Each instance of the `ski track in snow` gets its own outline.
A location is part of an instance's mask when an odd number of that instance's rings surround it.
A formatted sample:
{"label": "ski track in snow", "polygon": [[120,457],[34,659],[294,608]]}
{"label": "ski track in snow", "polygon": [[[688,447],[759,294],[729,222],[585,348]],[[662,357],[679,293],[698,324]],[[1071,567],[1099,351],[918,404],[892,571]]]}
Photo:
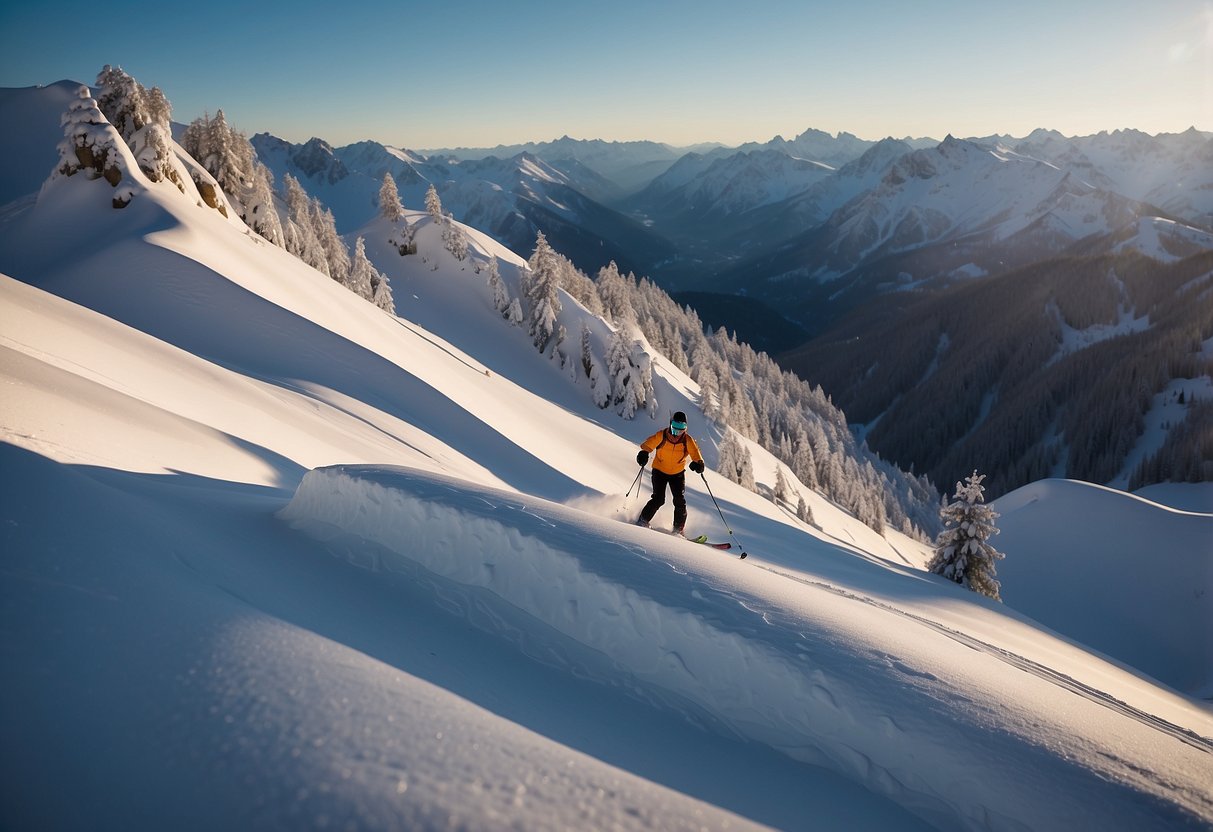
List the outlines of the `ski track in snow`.
{"label": "ski track in snow", "polygon": [[1204,737],[1195,732],[1137,708],[1110,695],[1040,663],[917,614],[827,583],[792,574],[761,564],[754,564],[760,568],[787,579],[822,589],[848,599],[858,601],[898,615],[922,625],[975,650],[985,653],[1013,666],[1162,732],[1166,733],[1192,747],[1209,754],[1213,754],[1213,738]]}
{"label": "ski track in snow", "polygon": [[[280,518],[325,543],[334,554],[372,572],[399,573],[430,584],[446,609],[509,640],[528,657],[611,687],[719,733],[766,745],[795,759],[838,771],[928,820],[949,827],[1024,829],[1055,826],[1065,819],[1160,828],[1213,811],[1213,798],[1197,782],[1213,746],[1207,738],[1127,704],[1033,660],[875,599],[763,566],[765,572],[907,620],[1112,713],[1140,725],[1141,733],[1120,725],[1130,744],[1166,742],[1149,736],[1156,731],[1188,747],[1190,776],[1133,759],[1115,743],[1077,741],[1042,755],[1024,725],[956,688],[945,663],[944,677],[896,656],[894,648],[866,642],[843,630],[819,629],[840,612],[820,603],[810,618],[763,597],[742,575],[716,580],[715,568],[738,569],[732,558],[706,559],[706,571],[687,572],[672,555],[681,543],[657,537],[649,546],[645,531],[507,492],[462,490],[420,471],[370,466],[340,466],[310,471]],[[983,753],[977,757],[946,743],[957,731],[974,734]],[[1159,796],[1175,788],[1187,796],[1179,805],[1159,803]],[[871,661],[837,663],[837,652],[866,654]],[[955,782],[972,780],[976,771],[984,784],[954,790]],[[1023,685],[999,676],[997,683],[1019,691]],[[1103,720],[1085,710],[1082,719],[1095,724]],[[639,548],[627,539],[635,534],[647,542]],[[635,557],[611,557],[621,548]]]}

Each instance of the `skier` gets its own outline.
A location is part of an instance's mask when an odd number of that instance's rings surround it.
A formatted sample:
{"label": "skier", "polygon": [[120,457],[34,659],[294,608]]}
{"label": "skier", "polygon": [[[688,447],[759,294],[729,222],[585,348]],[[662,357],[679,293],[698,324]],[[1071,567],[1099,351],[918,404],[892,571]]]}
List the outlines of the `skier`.
{"label": "skier", "polygon": [[674,413],[669,425],[643,442],[637,456],[637,463],[642,467],[647,464],[651,452],[655,452],[652,469],[653,495],[641,512],[637,525],[648,527],[657,511],[665,502],[665,492],[668,485],[672,494],[674,509],[674,533],[680,536],[684,534],[687,515],[685,496],[685,469],[689,458],[689,468],[696,473],[704,472],[704,463],[696,442],[687,432],[686,414],[680,411]]}

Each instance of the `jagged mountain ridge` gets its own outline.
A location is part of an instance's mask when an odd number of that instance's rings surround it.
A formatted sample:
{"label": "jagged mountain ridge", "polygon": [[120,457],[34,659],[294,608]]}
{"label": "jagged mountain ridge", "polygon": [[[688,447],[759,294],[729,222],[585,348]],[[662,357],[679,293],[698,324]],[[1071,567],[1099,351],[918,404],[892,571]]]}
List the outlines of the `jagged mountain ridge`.
{"label": "jagged mountain ridge", "polygon": [[648,216],[652,216],[664,228],[693,226],[695,238],[727,232],[740,216],[759,207],[786,200],[828,177],[835,170],[825,163],[797,158],[777,150],[763,149],[714,158],[710,156],[679,161],[675,168],[655,180],[631,202]]}
{"label": "jagged mountain ridge", "polygon": [[[305,188],[332,209],[342,231],[363,226],[376,212],[378,191],[385,173],[393,175],[405,205],[421,206],[426,189],[433,183],[445,208],[458,219],[485,231],[507,246],[524,252],[531,248],[537,232],[542,230],[563,253],[588,272],[614,260],[627,270],[645,272],[649,264],[671,256],[671,244],[641,225],[583,194],[573,176],[526,151],[509,158],[489,157],[464,161],[446,157],[430,157],[368,141],[334,149],[318,138],[298,146],[266,134],[256,134],[251,140],[261,159],[278,178],[287,173],[299,178]],[[587,168],[564,167],[590,181],[589,189],[604,190],[603,178]]]}
{"label": "jagged mountain ridge", "polygon": [[786,242],[716,275],[712,287],[722,292],[740,289],[788,306],[794,316],[815,314],[818,328],[867,298],[881,285],[921,285],[926,281],[987,275],[1023,265],[1117,233],[1146,217],[1168,215],[1157,207],[1090,184],[1073,171],[1008,149],[950,137],[934,149],[913,151],[897,158],[875,185],[844,204],[822,222]]}
{"label": "jagged mountain ridge", "polygon": [[579,163],[612,182],[625,193],[638,189],[678,160],[684,154],[708,149],[711,145],[676,148],[663,143],[650,141],[607,141],[599,139],[581,140],[565,136],[552,141],[502,145],[491,148],[446,148],[425,150],[426,155],[447,157],[463,161],[493,156],[507,158],[523,153],[528,153],[543,159],[554,166],[562,167],[571,162]]}

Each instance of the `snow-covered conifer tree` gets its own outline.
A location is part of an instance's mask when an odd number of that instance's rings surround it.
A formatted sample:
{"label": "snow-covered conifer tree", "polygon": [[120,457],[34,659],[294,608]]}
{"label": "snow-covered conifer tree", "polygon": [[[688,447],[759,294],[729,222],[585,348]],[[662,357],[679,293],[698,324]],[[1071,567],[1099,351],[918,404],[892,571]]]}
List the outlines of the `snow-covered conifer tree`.
{"label": "snow-covered conifer tree", "polygon": [[604,373],[600,364],[596,362],[592,365],[590,372],[590,384],[592,399],[595,405],[601,409],[607,408],[611,402],[611,388],[610,379]]}
{"label": "snow-covered conifer tree", "polygon": [[[273,199],[273,178],[267,167],[257,161],[255,150],[244,134],[230,127],[221,109],[213,119],[204,114],[187,127],[182,138],[182,147],[212,175],[246,224],[258,234],[276,245],[286,248],[286,234]],[[201,190],[205,183],[198,183]]]}
{"label": "snow-covered conifer tree", "polygon": [[254,165],[251,186],[242,199],[244,211],[242,216],[246,223],[258,234],[275,245],[285,248],[285,235],[274,199],[272,174],[265,165],[257,161]]}
{"label": "snow-covered conifer tree", "polygon": [[454,222],[453,217],[448,214],[444,219],[443,234],[444,247],[458,260],[463,261],[468,257],[468,239],[462,228]]}
{"label": "snow-covered conifer tree", "polygon": [[797,508],[797,517],[803,522],[807,524],[815,524],[813,513],[803,495],[801,494]]}
{"label": "snow-covered conifer tree", "polygon": [[387,277],[376,270],[372,270],[372,301],[376,306],[393,315],[397,314],[394,302],[394,297]]}
{"label": "snow-covered conifer tree", "polygon": [[131,150],[141,170],[152,182],[168,179],[184,190],[171,161],[171,108],[162,91],[154,87],[149,91],[122,69],[106,65],[99,74],[96,82],[98,89],[97,105]]}
{"label": "snow-covered conifer tree", "polygon": [[757,491],[757,486],[754,475],[752,455],[750,449],[742,444],[741,449],[740,463],[737,482],[743,487],[751,491]]}
{"label": "snow-covered conifer tree", "polygon": [[611,397],[613,404],[621,404],[624,400],[626,393],[626,386],[631,382],[631,372],[630,351],[627,339],[622,329],[614,331],[608,345],[606,361],[606,369],[607,375],[610,380]]}
{"label": "snow-covered conifer tree", "polygon": [[735,432],[727,429],[720,445],[719,450],[718,471],[724,476],[752,491],[756,489],[756,484],[754,478],[752,458],[750,451],[740,440]]}
{"label": "snow-covered conifer tree", "polygon": [[612,261],[600,270],[595,281],[607,318],[618,326],[623,326],[636,320],[636,314],[632,305],[630,287],[627,280],[621,276],[614,261]]}
{"label": "snow-covered conifer tree", "polygon": [[643,406],[652,418],[656,416],[659,405],[652,379],[652,357],[646,352],[642,352],[637,369],[637,385],[634,394],[638,399],[639,406]]}
{"label": "snow-covered conifer tree", "polygon": [[526,287],[526,291],[529,308],[529,332],[537,349],[544,353],[556,332],[558,316],[562,309],[558,294],[558,264],[553,251],[548,244],[544,233],[538,232],[535,249],[528,263],[530,274]]}
{"label": "snow-covered conifer tree", "polygon": [[792,490],[790,485],[784,475],[784,470],[782,465],[776,465],[776,480],[774,486],[773,495],[776,503],[783,502],[791,503],[792,494]]}
{"label": "snow-covered conifer tree", "polygon": [[394,223],[405,215],[400,199],[396,182],[389,172],[385,172],[378,197],[379,203],[380,215]]}
{"label": "snow-covered conifer tree", "polygon": [[283,177],[283,183],[288,213],[288,222],[284,230],[287,250],[326,275],[330,275],[329,265],[325,251],[317,235],[313,219],[310,199],[298,180],[286,172]]}
{"label": "snow-covered conifer tree", "polygon": [[1000,601],[1000,584],[996,578],[995,562],[1005,556],[989,544],[989,539],[999,531],[993,523],[999,515],[984,503],[984,488],[981,484],[985,477],[974,471],[963,483],[957,482],[954,501],[939,512],[945,529],[937,536],[935,554],[927,566],[929,571],[941,575],[974,591]]}
{"label": "snow-covered conifer tree", "polygon": [[494,308],[504,317],[508,318],[511,302],[508,290],[499,272],[499,263],[496,257],[492,256],[489,261],[487,268],[487,281],[492,294]]}
{"label": "snow-covered conifer tree", "polygon": [[424,205],[428,214],[436,220],[440,221],[444,219],[444,215],[441,200],[436,190],[435,186],[431,183],[426,191],[424,199]]}
{"label": "snow-covered conifer tree", "polygon": [[81,85],[77,91],[77,97],[70,102],[67,110],[61,118],[65,138],[59,143],[60,163],[56,170],[58,174],[70,177],[83,170],[90,179],[103,177],[115,188],[125,175],[125,167],[117,145],[121,137],[101,112],[88,87]]}
{"label": "snow-covered conifer tree", "polygon": [[514,325],[521,326],[525,319],[519,298],[515,297],[511,301],[506,317],[507,320]]}
{"label": "snow-covered conifer tree", "polygon": [[594,362],[591,338],[591,333],[587,322],[582,319],[581,326],[581,344],[580,359],[583,372],[587,378],[591,377]]}
{"label": "snow-covered conifer tree", "polygon": [[819,486],[816,463],[808,433],[802,428],[797,437],[794,447],[792,462],[792,470],[795,476],[808,488],[817,490]]}
{"label": "snow-covered conifer tree", "polygon": [[377,276],[376,271],[365,252],[365,240],[360,235],[356,240],[350,271],[348,283],[348,288],[356,294],[369,301],[374,301],[373,277]]}
{"label": "snow-covered conifer tree", "polygon": [[330,209],[324,207],[317,198],[312,198],[310,212],[316,235],[324,252],[329,268],[327,272],[331,278],[344,286],[349,287],[350,261],[349,251],[336,230],[335,218]]}

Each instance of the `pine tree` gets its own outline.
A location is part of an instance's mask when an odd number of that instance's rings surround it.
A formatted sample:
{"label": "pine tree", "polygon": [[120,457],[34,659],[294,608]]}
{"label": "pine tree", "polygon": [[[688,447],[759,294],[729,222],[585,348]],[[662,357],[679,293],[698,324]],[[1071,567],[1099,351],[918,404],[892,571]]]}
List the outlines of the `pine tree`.
{"label": "pine tree", "polygon": [[441,200],[436,190],[435,186],[431,183],[426,191],[424,199],[424,205],[428,214],[436,220],[440,221],[444,219],[444,215]]}
{"label": "pine tree", "polygon": [[741,452],[740,463],[738,471],[738,484],[751,491],[756,491],[757,487],[753,467],[752,455],[749,448],[743,445]]}
{"label": "pine tree", "polygon": [[637,317],[631,301],[631,287],[626,279],[621,276],[613,260],[599,271],[596,284],[608,320],[619,327],[635,321]]}
{"label": "pine tree", "polygon": [[792,460],[792,470],[795,476],[808,488],[817,490],[819,486],[816,461],[813,453],[812,444],[808,437],[808,433],[802,429],[795,442]]}
{"label": "pine tree", "polygon": [[394,302],[394,297],[387,277],[376,270],[372,274],[372,301],[376,306],[393,315],[397,314]]}
{"label": "pine tree", "polygon": [[348,249],[336,229],[335,218],[330,209],[325,208],[317,198],[312,198],[310,214],[317,237],[323,250],[328,267],[328,276],[349,289],[350,258]]}
{"label": "pine tree", "polygon": [[125,175],[126,167],[118,147],[121,137],[101,112],[91,94],[89,87],[81,85],[77,91],[77,97],[70,102],[67,110],[61,118],[65,137],[59,144],[60,162],[56,170],[59,175],[70,177],[81,171],[90,179],[104,177],[110,185],[116,187]]}
{"label": "pine tree", "polygon": [[184,190],[172,163],[171,136],[171,108],[162,91],[157,88],[147,89],[122,69],[106,65],[95,80],[98,90],[97,106],[131,150],[142,172],[153,182],[168,179]]}
{"label": "pine tree", "polygon": [[815,520],[811,509],[803,495],[801,494],[797,508],[797,517],[803,522],[807,524],[815,524]]}
{"label": "pine tree", "polygon": [[581,323],[581,354],[580,356],[582,369],[586,378],[590,378],[591,376],[594,363],[591,339],[591,333],[587,321],[583,319]]}
{"label": "pine tree", "polygon": [[[274,202],[272,173],[257,160],[255,151],[244,134],[231,128],[221,109],[213,119],[206,115],[198,118],[187,127],[182,138],[182,147],[192,156],[214,177],[219,186],[232,202],[242,220],[259,235],[278,246],[287,247],[286,234]],[[207,183],[198,183],[201,189]]]}
{"label": "pine tree", "polygon": [[541,353],[545,352],[557,329],[557,319],[562,309],[558,294],[558,264],[554,253],[542,232],[538,232],[535,249],[528,263],[530,275],[526,285],[526,294],[530,311],[529,320],[529,330],[535,346]]}
{"label": "pine tree", "polygon": [[509,322],[520,327],[525,319],[519,298],[515,297],[511,301],[506,317]]}
{"label": "pine tree", "polygon": [[954,501],[941,510],[940,515],[944,528],[937,537],[935,553],[927,567],[930,572],[941,575],[974,591],[1000,601],[1000,585],[996,578],[995,562],[1005,557],[988,543],[988,539],[999,532],[993,523],[999,515],[984,503],[984,489],[981,484],[985,477],[974,471],[963,484],[957,481]]}
{"label": "pine tree", "polygon": [[468,239],[461,226],[455,223],[452,216],[448,214],[444,219],[443,232],[444,247],[459,261],[465,260],[468,255]]}
{"label": "pine tree", "polygon": [[288,220],[284,233],[287,250],[326,275],[330,274],[326,253],[316,233],[309,197],[297,179],[287,173],[282,177],[288,214]]}
{"label": "pine tree", "polygon": [[792,490],[784,474],[784,470],[782,465],[776,465],[776,478],[773,495],[776,503],[783,502],[791,503]]}
{"label": "pine tree", "polygon": [[652,379],[652,357],[646,352],[642,352],[637,369],[637,382],[635,393],[639,407],[644,407],[651,417],[656,417],[659,405]]}
{"label": "pine tree", "polygon": [[487,279],[492,295],[492,300],[495,310],[505,318],[509,317],[511,301],[507,288],[499,272],[499,262],[494,255],[489,261],[487,268]]}
{"label": "pine tree", "polygon": [[273,186],[273,176],[266,166],[257,161],[254,166],[251,186],[242,200],[244,211],[242,216],[246,223],[258,234],[275,245],[285,248],[285,235],[274,199]]}
{"label": "pine tree", "polygon": [[608,346],[606,362],[606,370],[610,383],[611,399],[613,403],[617,405],[622,403],[626,396],[626,388],[631,380],[631,370],[630,351],[627,340],[622,330],[616,330],[612,335]]}
{"label": "pine tree", "polygon": [[348,288],[356,294],[369,301],[374,301],[373,277],[378,275],[365,252],[365,240],[360,235],[356,240],[349,277]]}
{"label": "pine tree", "polygon": [[610,406],[612,391],[609,377],[605,376],[599,363],[595,362],[591,367],[589,376],[593,403],[602,410]]}
{"label": "pine tree", "polygon": [[400,220],[405,215],[400,199],[396,182],[389,172],[385,172],[378,197],[381,216],[393,222]]}
{"label": "pine tree", "polygon": [[734,431],[727,430],[719,448],[718,470],[724,476],[752,491],[756,490],[753,468],[752,456],[748,448],[740,440]]}

